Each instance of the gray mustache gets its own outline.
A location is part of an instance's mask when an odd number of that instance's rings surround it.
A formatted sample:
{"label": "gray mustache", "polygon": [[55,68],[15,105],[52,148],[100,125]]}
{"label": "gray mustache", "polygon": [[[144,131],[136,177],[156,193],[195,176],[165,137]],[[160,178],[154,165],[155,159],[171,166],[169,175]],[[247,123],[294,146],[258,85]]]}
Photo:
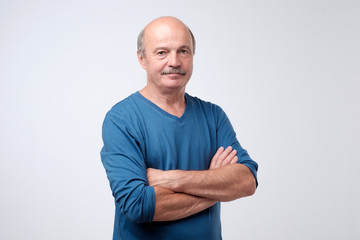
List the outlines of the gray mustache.
{"label": "gray mustache", "polygon": [[183,70],[178,68],[174,68],[174,69],[165,70],[161,72],[161,75],[171,74],[176,73],[174,74],[186,75],[186,71]]}

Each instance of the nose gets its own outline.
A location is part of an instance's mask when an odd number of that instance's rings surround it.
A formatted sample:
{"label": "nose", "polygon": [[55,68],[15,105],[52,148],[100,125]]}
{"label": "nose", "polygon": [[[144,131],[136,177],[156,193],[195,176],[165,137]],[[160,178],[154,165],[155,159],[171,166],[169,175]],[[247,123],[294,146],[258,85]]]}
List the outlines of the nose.
{"label": "nose", "polygon": [[173,52],[170,54],[169,55],[168,63],[169,67],[172,67],[176,68],[180,66],[181,65],[178,54],[176,53],[178,52]]}

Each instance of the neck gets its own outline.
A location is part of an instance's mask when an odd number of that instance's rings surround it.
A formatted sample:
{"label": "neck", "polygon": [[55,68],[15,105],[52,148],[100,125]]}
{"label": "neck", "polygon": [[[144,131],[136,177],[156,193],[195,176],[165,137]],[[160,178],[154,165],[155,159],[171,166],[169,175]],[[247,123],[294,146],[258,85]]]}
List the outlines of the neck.
{"label": "neck", "polygon": [[181,117],[185,110],[186,105],[185,98],[185,88],[180,90],[168,91],[160,92],[162,91],[156,91],[148,86],[146,86],[146,87],[139,91],[142,95],[150,101],[152,102],[162,109],[170,114],[174,115],[178,117]]}

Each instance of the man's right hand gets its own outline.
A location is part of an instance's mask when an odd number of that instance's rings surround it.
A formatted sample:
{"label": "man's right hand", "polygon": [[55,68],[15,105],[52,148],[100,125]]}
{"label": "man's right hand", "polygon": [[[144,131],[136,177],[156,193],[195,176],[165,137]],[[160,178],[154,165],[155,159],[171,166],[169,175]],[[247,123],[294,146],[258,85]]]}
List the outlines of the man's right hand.
{"label": "man's right hand", "polygon": [[211,161],[209,169],[211,170],[216,169],[229,164],[235,163],[238,161],[238,157],[236,156],[237,152],[234,148],[234,151],[231,146],[230,146],[225,149],[222,147],[219,148],[216,153],[213,157]]}

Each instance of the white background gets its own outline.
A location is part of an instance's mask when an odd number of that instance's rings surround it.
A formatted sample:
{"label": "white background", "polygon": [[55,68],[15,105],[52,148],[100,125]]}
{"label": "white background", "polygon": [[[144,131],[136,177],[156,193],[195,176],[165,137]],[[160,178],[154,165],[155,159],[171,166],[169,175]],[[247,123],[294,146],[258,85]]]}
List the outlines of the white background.
{"label": "white background", "polygon": [[99,153],[102,146],[101,125],[106,112],[116,103],[145,85],[145,73],[136,60],[136,40],[138,34],[149,21],[159,16],[170,15],[180,18],[193,30],[198,43],[194,63],[194,73],[187,89],[189,94],[220,104],[229,116],[241,143],[259,164],[259,188],[254,196],[222,204],[223,239],[360,239],[359,179],[360,107],[360,1],[292,1],[223,1],[94,1],[34,1],[0,0],[0,6],[0,165],[0,239],[111,239],[113,226],[114,204]]}

